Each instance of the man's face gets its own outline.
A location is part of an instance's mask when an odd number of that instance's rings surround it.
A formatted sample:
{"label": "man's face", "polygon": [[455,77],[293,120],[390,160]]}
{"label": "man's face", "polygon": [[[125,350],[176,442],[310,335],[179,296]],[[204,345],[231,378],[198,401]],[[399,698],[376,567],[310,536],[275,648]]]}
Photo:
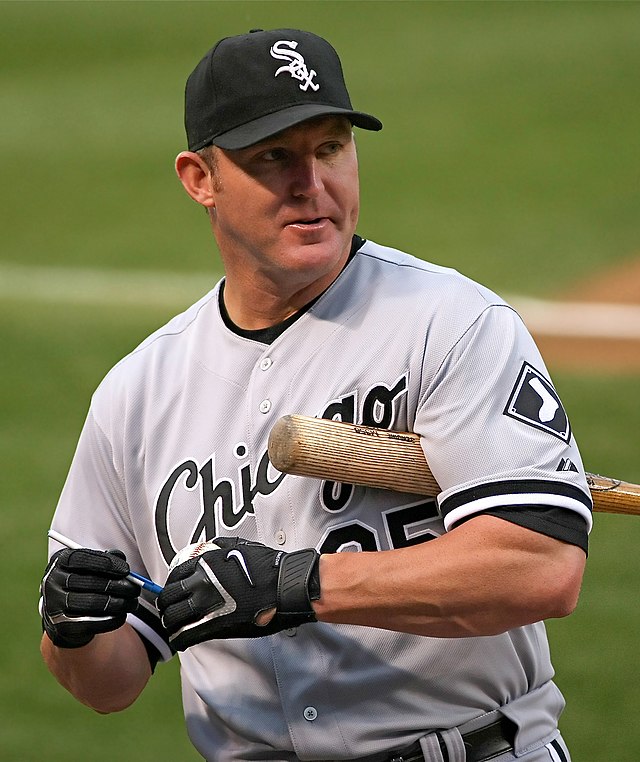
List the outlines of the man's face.
{"label": "man's face", "polygon": [[289,289],[301,289],[318,280],[338,274],[347,256],[359,213],[359,188],[356,150],[349,121],[339,117],[325,117],[303,123],[251,147],[235,151],[217,150],[217,171],[214,185],[215,207],[212,223],[229,279],[235,276],[264,280]]}

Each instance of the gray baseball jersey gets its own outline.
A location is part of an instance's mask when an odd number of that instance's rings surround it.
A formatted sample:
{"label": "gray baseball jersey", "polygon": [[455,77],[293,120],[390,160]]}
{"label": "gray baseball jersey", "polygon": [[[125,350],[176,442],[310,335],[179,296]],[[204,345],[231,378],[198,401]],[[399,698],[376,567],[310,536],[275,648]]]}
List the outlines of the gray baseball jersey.
{"label": "gray baseball jersey", "polygon": [[[115,367],[96,390],[52,527],[90,547],[124,549],[131,567],[162,584],[175,551],[199,539],[235,534],[289,551],[314,545],[322,553],[390,549],[428,541],[478,512],[491,511],[522,519],[538,530],[581,544],[563,534],[571,524],[586,537],[591,521],[591,502],[581,460],[564,410],[535,345],[516,312],[490,291],[453,271],[367,241],[328,290],[269,344],[231,330],[220,311],[219,286],[154,334]],[[365,627],[316,623],[264,638],[207,642],[180,654],[186,722],[192,742],[205,758],[219,761],[349,759],[409,745],[426,731],[455,726],[499,707],[521,727],[516,750],[552,739],[564,701],[555,684],[542,622],[491,637],[448,639],[422,637]],[[279,474],[268,461],[267,438],[274,421],[290,412],[419,432],[428,461],[443,491],[438,500]],[[151,604],[128,620],[167,659],[172,656]]]}

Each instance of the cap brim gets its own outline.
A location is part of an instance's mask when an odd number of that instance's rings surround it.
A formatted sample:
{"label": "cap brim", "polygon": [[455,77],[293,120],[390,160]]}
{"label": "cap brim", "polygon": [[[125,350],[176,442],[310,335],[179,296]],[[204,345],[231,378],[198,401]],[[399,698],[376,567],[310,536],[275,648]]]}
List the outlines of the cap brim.
{"label": "cap brim", "polygon": [[314,117],[335,115],[344,116],[351,121],[353,125],[365,129],[375,131],[381,130],[383,125],[377,118],[363,112],[339,108],[321,104],[304,104],[290,107],[264,116],[214,137],[211,143],[224,149],[233,150],[245,148],[255,144],[280,132]]}

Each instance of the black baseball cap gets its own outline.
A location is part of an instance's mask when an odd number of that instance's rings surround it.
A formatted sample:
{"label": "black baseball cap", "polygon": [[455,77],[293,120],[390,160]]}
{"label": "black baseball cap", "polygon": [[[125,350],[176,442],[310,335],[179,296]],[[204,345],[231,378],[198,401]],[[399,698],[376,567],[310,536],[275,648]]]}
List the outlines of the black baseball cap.
{"label": "black baseball cap", "polygon": [[305,120],[321,115],[344,115],[356,126],[375,131],[382,129],[382,123],[371,115],[353,109],[344,80],[341,63],[337,53],[327,41],[313,33],[292,29],[254,30],[246,34],[224,38],[208,51],[187,79],[185,97],[185,124],[189,150],[196,151],[210,144],[231,150],[247,147]]}

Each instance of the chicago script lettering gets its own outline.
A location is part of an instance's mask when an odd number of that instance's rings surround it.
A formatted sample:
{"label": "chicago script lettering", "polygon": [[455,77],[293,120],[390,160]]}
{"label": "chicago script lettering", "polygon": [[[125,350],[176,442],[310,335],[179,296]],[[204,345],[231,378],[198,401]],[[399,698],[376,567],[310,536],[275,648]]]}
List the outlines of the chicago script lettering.
{"label": "chicago script lettering", "polygon": [[239,490],[234,482],[229,478],[215,479],[215,458],[210,458],[200,468],[194,460],[187,459],[173,470],[159,492],[155,508],[155,525],[160,548],[165,561],[169,564],[179,549],[173,547],[169,530],[171,502],[182,488],[192,492],[199,487],[199,501],[200,513],[191,536],[184,545],[203,539],[212,539],[220,533],[220,529],[234,529],[248,516],[254,514],[254,498],[258,495],[269,495],[277,488],[286,475],[278,472],[273,481],[269,477],[269,459],[266,450],[260,459],[253,480],[250,465],[246,464],[239,469]]}

